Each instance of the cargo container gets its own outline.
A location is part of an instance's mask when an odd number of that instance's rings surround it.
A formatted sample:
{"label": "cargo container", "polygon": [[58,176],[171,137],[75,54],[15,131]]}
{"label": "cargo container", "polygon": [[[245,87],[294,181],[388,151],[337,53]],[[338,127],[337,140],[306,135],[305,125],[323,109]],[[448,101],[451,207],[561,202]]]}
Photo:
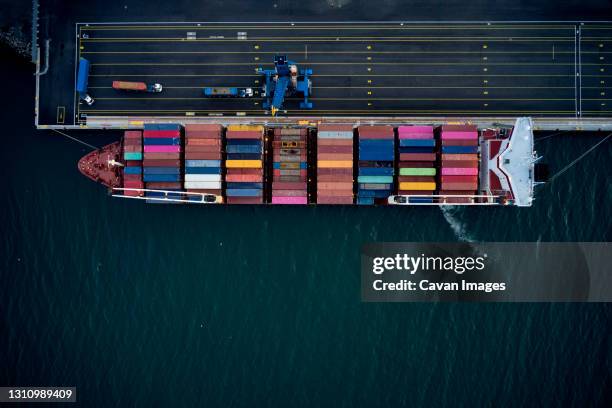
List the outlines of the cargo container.
{"label": "cargo container", "polygon": [[308,128],[298,128],[283,127],[274,129],[272,140],[272,173],[271,196],[272,203],[287,204],[308,204],[308,199],[307,168],[308,168],[307,156],[308,150]]}
{"label": "cargo container", "polygon": [[112,88],[117,90],[134,91],[154,93],[158,93],[162,92],[163,88],[161,84],[157,83],[152,84],[148,85],[143,82],[116,81],[112,81]]}

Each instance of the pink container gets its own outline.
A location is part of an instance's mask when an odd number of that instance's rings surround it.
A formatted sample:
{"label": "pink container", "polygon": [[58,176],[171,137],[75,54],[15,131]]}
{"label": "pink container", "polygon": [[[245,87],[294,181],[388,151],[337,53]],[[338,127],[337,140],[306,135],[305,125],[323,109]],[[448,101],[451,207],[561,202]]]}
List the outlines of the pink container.
{"label": "pink container", "polygon": [[145,130],[144,133],[143,137],[146,138],[176,138],[180,137],[180,131],[178,130]]}
{"label": "pink container", "polygon": [[144,148],[144,152],[161,153],[179,153],[180,151],[180,146],[176,146],[156,145],[145,145]]}
{"label": "pink container", "polygon": [[478,168],[460,168],[446,167],[442,167],[441,172],[442,176],[451,175],[456,175],[460,176],[464,175],[469,176],[478,175]]}
{"label": "pink container", "polygon": [[398,132],[401,133],[407,133],[426,134],[433,134],[433,126],[399,126],[398,128]]}
{"label": "pink container", "polygon": [[442,132],[441,137],[443,139],[477,139],[478,137],[478,133],[476,132],[470,132],[450,131],[445,131],[447,132]]}
{"label": "pink container", "polygon": [[307,204],[307,197],[295,197],[277,196],[273,196],[272,199],[272,204]]}

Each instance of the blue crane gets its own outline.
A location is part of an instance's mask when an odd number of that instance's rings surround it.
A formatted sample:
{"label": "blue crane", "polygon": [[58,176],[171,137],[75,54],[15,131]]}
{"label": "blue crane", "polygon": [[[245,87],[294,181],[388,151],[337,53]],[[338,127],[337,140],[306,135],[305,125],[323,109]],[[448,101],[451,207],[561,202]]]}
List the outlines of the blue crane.
{"label": "blue crane", "polygon": [[299,70],[295,62],[287,60],[287,56],[277,54],[274,58],[274,69],[266,70],[262,68],[257,68],[257,73],[264,76],[265,80],[263,87],[262,97],[264,97],[264,101],[263,105],[264,109],[270,109],[273,116],[282,108],[285,97],[294,96],[302,96],[303,99],[300,103],[300,109],[312,109],[312,103],[308,100],[311,93],[311,84],[310,75],[312,75],[312,69],[307,69]]}

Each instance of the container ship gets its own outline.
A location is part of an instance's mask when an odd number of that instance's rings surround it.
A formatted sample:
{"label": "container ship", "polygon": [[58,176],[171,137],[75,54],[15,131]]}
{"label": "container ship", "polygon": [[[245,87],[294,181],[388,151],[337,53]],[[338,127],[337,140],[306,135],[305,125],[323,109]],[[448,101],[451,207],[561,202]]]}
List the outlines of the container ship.
{"label": "container ship", "polygon": [[483,128],[467,123],[420,125],[359,120],[356,124],[336,121],[311,123],[302,121],[289,124],[143,123],[141,128],[124,130],[123,139],[83,156],[78,165],[80,172],[92,180],[106,186],[113,197],[143,200],[150,203],[228,204],[341,205],[500,205],[531,206],[534,198],[534,187],[541,177],[539,158],[534,150],[531,118],[518,118],[513,125]]}

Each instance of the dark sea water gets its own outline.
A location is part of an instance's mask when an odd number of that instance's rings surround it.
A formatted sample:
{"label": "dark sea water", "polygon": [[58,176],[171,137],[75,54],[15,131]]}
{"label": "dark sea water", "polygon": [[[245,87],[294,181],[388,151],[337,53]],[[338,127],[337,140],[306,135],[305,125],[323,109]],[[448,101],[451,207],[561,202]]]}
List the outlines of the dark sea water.
{"label": "dark sea water", "polygon": [[[90,407],[137,406],[141,407],[372,406],[611,406],[612,372],[612,306],[603,304],[367,304],[360,301],[359,249],[362,243],[388,241],[610,241],[612,221],[611,178],[612,142],[604,145],[551,184],[540,189],[533,209],[477,208],[443,212],[436,208],[315,208],[158,206],[108,197],[104,189],[79,175],[75,163],[88,149],[53,133],[33,129],[34,82],[30,66],[2,53],[2,162],[0,273],[0,385],[70,385],[78,387],[80,405]],[[579,134],[549,138],[537,144],[555,172],[601,138]],[[97,146],[113,140],[113,133],[76,133]]]}

